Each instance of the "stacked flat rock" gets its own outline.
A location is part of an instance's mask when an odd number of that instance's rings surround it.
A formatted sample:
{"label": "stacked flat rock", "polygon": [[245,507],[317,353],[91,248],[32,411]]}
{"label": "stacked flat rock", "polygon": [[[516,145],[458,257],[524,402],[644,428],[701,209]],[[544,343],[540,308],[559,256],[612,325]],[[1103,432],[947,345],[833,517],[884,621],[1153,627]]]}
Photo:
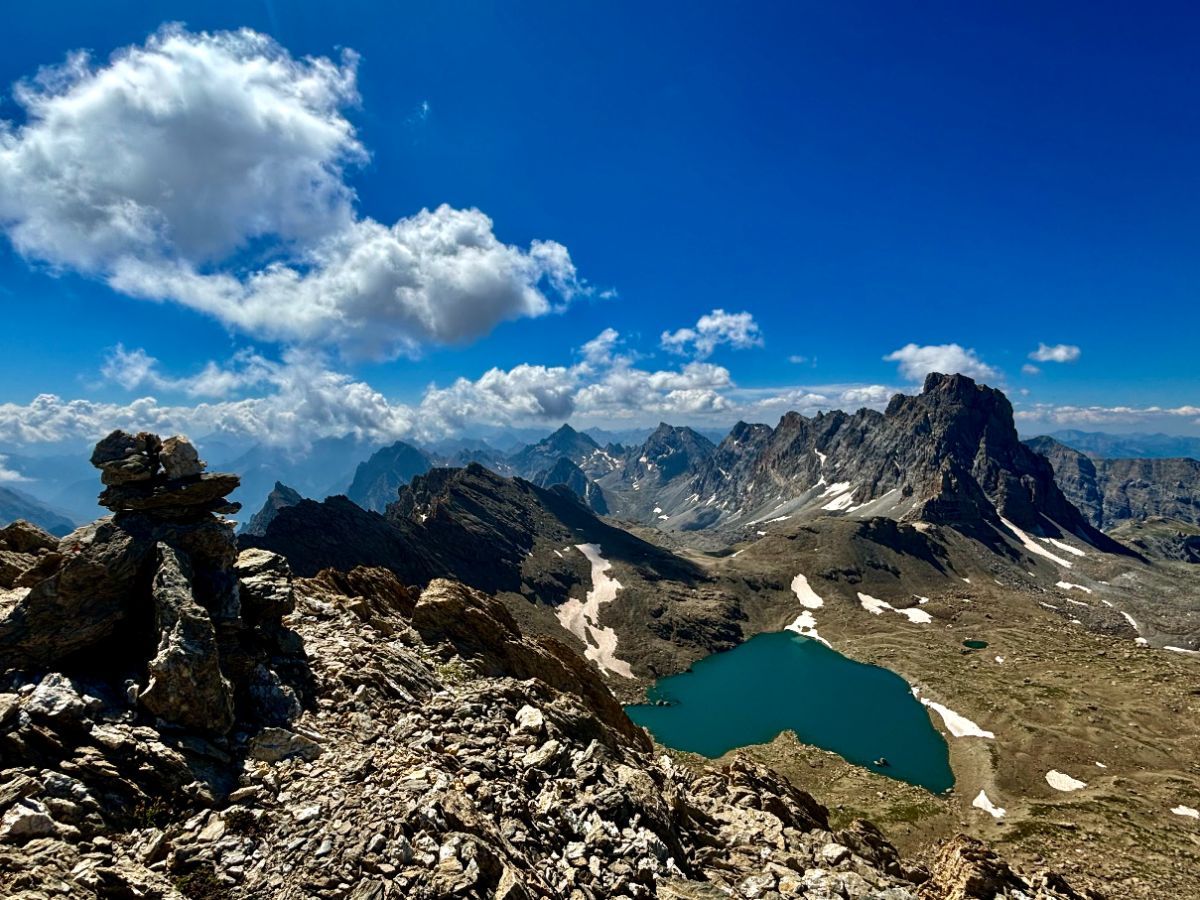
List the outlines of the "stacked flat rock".
{"label": "stacked flat rock", "polygon": [[157,435],[146,432],[133,435],[118,429],[96,444],[90,462],[101,471],[101,481],[106,487],[99,497],[100,504],[113,511],[149,511],[162,518],[185,518],[205,513],[229,514],[240,510],[240,505],[223,499],[241,483],[236,475],[221,473],[205,473],[206,464],[201,460],[195,447],[186,437],[174,436],[161,441]]}

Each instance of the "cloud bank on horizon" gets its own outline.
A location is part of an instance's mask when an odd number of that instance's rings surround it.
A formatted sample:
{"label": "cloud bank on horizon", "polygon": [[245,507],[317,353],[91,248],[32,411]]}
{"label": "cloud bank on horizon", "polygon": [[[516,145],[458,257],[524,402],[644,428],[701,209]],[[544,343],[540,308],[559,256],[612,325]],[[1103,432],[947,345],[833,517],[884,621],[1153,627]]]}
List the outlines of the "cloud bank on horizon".
{"label": "cloud bank on horizon", "polygon": [[[547,423],[573,418],[596,424],[658,420],[721,423],[840,407],[882,407],[897,388],[874,383],[741,388],[727,367],[708,361],[716,352],[769,351],[769,343],[751,311],[714,308],[689,325],[661,332],[656,349],[674,359],[666,368],[640,366],[646,355],[611,327],[580,346],[570,364],[523,363],[428,388],[412,403],[391,399],[344,369],[362,361],[406,360],[432,347],[468,344],[505,322],[561,313],[597,291],[577,271],[567,246],[548,238],[523,247],[504,243],[484,211],[443,206],[418,210],[387,224],[362,214],[347,175],[370,158],[347,114],[359,105],[356,54],[298,59],[266,35],[248,30],[208,33],[169,26],[99,65],[81,52],[15,86],[24,121],[0,123],[0,226],[16,251],[32,264],[96,279],[123,296],[187,307],[256,343],[223,362],[209,361],[191,375],[170,374],[146,348],[112,348],[100,374],[106,383],[138,396],[124,403],[41,395],[26,403],[0,402],[0,442],[17,445],[93,438],[115,427],[226,434],[264,442],[295,444],[347,433],[370,439],[431,438],[488,425]],[[960,344],[907,344],[884,356],[909,386],[931,371],[957,372],[1002,385],[1003,373]],[[1025,420],[1061,424],[1150,421],[1168,417],[1200,418],[1196,408],[1037,406],[1018,412]],[[1077,345],[1041,343],[1027,358],[1042,363],[1073,363],[1081,354]]]}

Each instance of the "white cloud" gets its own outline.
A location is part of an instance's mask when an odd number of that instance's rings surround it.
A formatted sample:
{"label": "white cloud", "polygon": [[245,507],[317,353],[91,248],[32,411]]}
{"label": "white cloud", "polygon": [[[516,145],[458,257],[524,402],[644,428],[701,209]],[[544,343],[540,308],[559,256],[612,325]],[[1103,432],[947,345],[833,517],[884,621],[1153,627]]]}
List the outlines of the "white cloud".
{"label": "white cloud", "polygon": [[956,343],[920,346],[914,343],[910,343],[884,357],[884,361],[897,362],[900,374],[909,381],[919,381],[932,371],[947,374],[961,374],[981,380],[996,381],[1001,377],[998,371],[981,360],[973,349],[965,349]]}
{"label": "white cloud", "polygon": [[196,375],[184,377],[171,377],[160,374],[158,361],[141,349],[127,351],[120,343],[108,356],[100,371],[103,377],[127,390],[149,389],[168,392],[180,392],[192,397],[226,397],[245,388],[270,382],[274,373],[274,366],[261,356],[249,351],[238,352],[228,366],[221,366],[210,360]]}
{"label": "white cloud", "polygon": [[1038,348],[1029,354],[1030,359],[1043,363],[1047,362],[1064,363],[1073,362],[1079,359],[1081,352],[1079,346],[1064,344],[1048,345],[1039,342]]}
{"label": "white cloud", "polygon": [[13,469],[8,468],[8,458],[4,455],[0,454],[0,483],[23,482],[29,480],[19,472]]}
{"label": "white cloud", "polygon": [[614,351],[620,341],[619,333],[614,329],[610,327],[605,329],[595,338],[587,342],[580,348],[580,352],[586,362],[594,366],[609,365],[614,361]]}
{"label": "white cloud", "polygon": [[846,389],[839,394],[839,400],[849,408],[859,408],[864,407],[883,408],[897,391],[882,385],[867,385]]}
{"label": "white cloud", "polygon": [[727,344],[735,349],[744,349],[762,345],[763,341],[759,327],[749,312],[729,313],[722,309],[714,309],[711,313],[701,316],[694,328],[681,328],[674,332],[664,331],[661,336],[661,346],[671,352],[691,356],[697,359],[707,358],[718,346]]}
{"label": "white cloud", "polygon": [[1041,374],[1041,369],[1035,365],[1027,363],[1023,365],[1021,370],[1024,375],[1035,376]]}
{"label": "white cloud", "polygon": [[357,103],[356,57],[295,59],[271,39],[251,31],[194,34],[172,27],[96,67],[83,53],[19,86],[15,95],[27,114],[23,125],[0,122],[0,225],[24,257],[104,279],[116,290],[139,298],[180,302],[249,335],[270,340],[336,346],[349,356],[388,358],[431,344],[454,344],[476,339],[504,320],[543,315],[556,307],[551,292],[566,301],[588,288],[579,281],[566,247],[551,241],[533,241],[526,250],[500,242],[482,211],[443,206],[399,219],[392,227],[359,215],[344,171],[367,156],[344,111]]}
{"label": "white cloud", "polygon": [[1182,405],[1177,407],[1083,406],[1044,404],[1036,404],[1014,413],[1018,421],[1048,423],[1062,426],[1073,425],[1100,426],[1105,425],[1154,425],[1177,428],[1180,420],[1192,420],[1191,424],[1200,425],[1200,406]]}
{"label": "white cloud", "polygon": [[807,362],[808,358],[803,355],[796,354],[788,356],[788,361],[793,364],[802,364]]}

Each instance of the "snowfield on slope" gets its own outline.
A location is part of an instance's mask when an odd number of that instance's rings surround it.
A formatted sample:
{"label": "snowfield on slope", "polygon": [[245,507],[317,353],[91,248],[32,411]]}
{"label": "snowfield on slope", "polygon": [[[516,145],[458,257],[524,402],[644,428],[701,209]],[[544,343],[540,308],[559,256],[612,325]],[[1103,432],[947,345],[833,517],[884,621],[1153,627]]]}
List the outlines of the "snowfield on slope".
{"label": "snowfield on slope", "polygon": [[824,603],[823,599],[811,588],[805,575],[798,573],[791,583],[791,588],[802,605],[807,609],[817,609],[822,607]]}
{"label": "snowfield on slope", "polygon": [[585,656],[598,664],[602,670],[630,678],[634,677],[629,664],[616,656],[618,637],[613,629],[599,625],[599,612],[602,605],[613,601],[622,585],[608,573],[612,565],[602,557],[600,545],[595,544],[578,544],[577,549],[581,551],[591,564],[592,589],[587,592],[585,600],[570,598],[555,610],[557,618],[562,626],[585,643]]}
{"label": "snowfield on slope", "polygon": [[918,608],[899,609],[886,602],[859,592],[858,597],[863,608],[875,615],[880,615],[885,611],[892,611],[907,618],[911,622],[915,624],[927,624],[932,622],[932,616],[927,612]]}
{"label": "snowfield on slope", "polygon": [[912,686],[912,695],[924,705],[938,713],[951,735],[957,738],[964,737],[979,737],[987,739],[995,739],[995,734],[991,731],[983,729],[972,721],[943,705],[920,696],[920,687]]}

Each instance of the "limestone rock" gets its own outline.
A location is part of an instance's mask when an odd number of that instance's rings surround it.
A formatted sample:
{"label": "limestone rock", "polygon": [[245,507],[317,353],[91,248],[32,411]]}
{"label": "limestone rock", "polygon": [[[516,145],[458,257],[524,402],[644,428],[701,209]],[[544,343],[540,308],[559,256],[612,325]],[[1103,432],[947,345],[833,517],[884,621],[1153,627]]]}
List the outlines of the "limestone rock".
{"label": "limestone rock", "polygon": [[220,733],[228,731],[234,720],[232,689],[221,670],[215,630],[207,611],[194,599],[189,568],[177,551],[163,544],[158,544],[158,566],[152,586],[155,620],[159,636],[157,652],[148,665],[150,681],[140,695],[140,702],[148,710],[164,720],[187,727]]}
{"label": "limestone rock", "polygon": [[206,464],[200,460],[198,452],[195,447],[185,436],[174,436],[163,440],[159,455],[159,460],[168,479],[175,480],[201,475]]}
{"label": "limestone rock", "polygon": [[59,539],[36,525],[24,520],[17,520],[0,529],[0,549],[22,554],[36,554],[43,551],[54,551],[58,548]]}
{"label": "limestone rock", "polygon": [[312,761],[321,754],[320,744],[313,740],[285,729],[272,727],[264,729],[251,739],[249,753],[252,758],[271,763],[294,757]]}
{"label": "limestone rock", "polygon": [[291,570],[285,558],[270,551],[253,548],[240,552],[234,565],[234,571],[240,586],[241,606],[244,615],[255,621],[276,620],[292,611],[294,607]]}

